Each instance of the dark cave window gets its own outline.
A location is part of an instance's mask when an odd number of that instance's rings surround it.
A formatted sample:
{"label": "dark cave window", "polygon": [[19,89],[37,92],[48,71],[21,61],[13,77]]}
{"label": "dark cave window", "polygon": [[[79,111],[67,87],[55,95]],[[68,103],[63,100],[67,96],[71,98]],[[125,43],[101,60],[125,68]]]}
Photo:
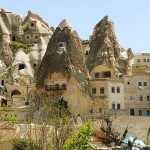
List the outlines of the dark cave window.
{"label": "dark cave window", "polygon": [[90,52],[86,51],[86,55],[90,54],[88,53]]}
{"label": "dark cave window", "polygon": [[1,85],[4,86],[4,80],[1,80]]}
{"label": "dark cave window", "polygon": [[32,28],[34,25],[34,23],[31,23]]}
{"label": "dark cave window", "polygon": [[19,64],[19,70],[26,68],[25,67],[25,65],[23,64]]}
{"label": "dark cave window", "polygon": [[36,64],[34,64],[34,67],[36,67]]}
{"label": "dark cave window", "polygon": [[12,38],[12,41],[16,41],[16,37],[14,35]]}

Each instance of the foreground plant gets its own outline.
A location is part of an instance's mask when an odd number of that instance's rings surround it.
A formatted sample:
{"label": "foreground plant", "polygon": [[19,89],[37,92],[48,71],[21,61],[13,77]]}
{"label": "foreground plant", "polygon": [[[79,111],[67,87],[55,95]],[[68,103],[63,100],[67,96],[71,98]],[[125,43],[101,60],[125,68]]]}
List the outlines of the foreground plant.
{"label": "foreground plant", "polygon": [[89,122],[85,124],[80,128],[79,133],[73,135],[71,139],[67,141],[64,147],[64,150],[87,150],[89,146],[89,145],[88,143],[92,135],[92,126],[91,122]]}

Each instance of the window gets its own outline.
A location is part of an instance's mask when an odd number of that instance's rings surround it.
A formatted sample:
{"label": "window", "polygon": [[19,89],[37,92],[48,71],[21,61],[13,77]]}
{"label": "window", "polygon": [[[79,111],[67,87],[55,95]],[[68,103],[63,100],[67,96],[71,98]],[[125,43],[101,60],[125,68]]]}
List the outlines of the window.
{"label": "window", "polygon": [[100,74],[99,76],[99,73],[95,73],[95,78],[99,78]]}
{"label": "window", "polygon": [[147,57],[147,62],[150,62],[150,59],[148,58]]}
{"label": "window", "polygon": [[115,103],[112,104],[112,109],[115,109]]}
{"label": "window", "polygon": [[36,67],[36,64],[34,64],[34,67]]}
{"label": "window", "polygon": [[150,96],[147,96],[147,101],[150,101]]}
{"label": "window", "polygon": [[38,39],[38,36],[36,34],[35,39]]}
{"label": "window", "polygon": [[19,70],[26,68],[25,67],[25,65],[23,64],[19,64]]}
{"label": "window", "polygon": [[148,109],[146,112],[147,116],[150,116],[150,111]]}
{"label": "window", "polygon": [[102,111],[101,107],[100,109],[99,107],[99,113],[103,112]]}
{"label": "window", "polygon": [[88,53],[90,52],[86,51],[86,55],[90,54]]}
{"label": "window", "polygon": [[138,82],[138,86],[142,86],[142,82]]}
{"label": "window", "polygon": [[143,86],[147,86],[147,82],[143,82]]}
{"label": "window", "polygon": [[120,87],[117,87],[117,93],[120,93]]}
{"label": "window", "polygon": [[130,85],[130,82],[128,80],[127,84]]}
{"label": "window", "polygon": [[134,97],[130,96],[130,100],[133,100],[133,98]]}
{"label": "window", "polygon": [[63,44],[61,43],[60,42],[59,47],[63,47]]}
{"label": "window", "polygon": [[35,26],[34,25],[34,23],[31,23],[31,27]]}
{"label": "window", "polygon": [[29,36],[26,36],[26,39],[29,39]]}
{"label": "window", "polygon": [[111,89],[112,93],[115,93],[115,87],[112,87]]}
{"label": "window", "polygon": [[90,113],[93,113],[93,108],[91,108],[90,111]]}
{"label": "window", "polygon": [[142,100],[143,102],[143,96],[141,94],[139,98],[141,102]]}
{"label": "window", "polygon": [[1,85],[4,86],[4,80],[1,80]]}
{"label": "window", "polygon": [[12,41],[16,41],[16,37],[14,35],[12,38]]}
{"label": "window", "polygon": [[146,62],[146,59],[144,57],[143,62]]}
{"label": "window", "polygon": [[139,116],[142,116],[142,110],[139,110]]}
{"label": "window", "polygon": [[104,87],[101,87],[100,90],[100,94],[104,94]]}
{"label": "window", "polygon": [[96,94],[96,88],[92,88],[92,94]]}
{"label": "window", "polygon": [[120,104],[117,104],[117,109],[120,109]]}
{"label": "window", "polygon": [[140,62],[140,59],[137,59],[137,62]]}
{"label": "window", "polygon": [[61,42],[57,43],[57,52],[61,53],[65,51],[66,51],[66,43],[64,42]]}

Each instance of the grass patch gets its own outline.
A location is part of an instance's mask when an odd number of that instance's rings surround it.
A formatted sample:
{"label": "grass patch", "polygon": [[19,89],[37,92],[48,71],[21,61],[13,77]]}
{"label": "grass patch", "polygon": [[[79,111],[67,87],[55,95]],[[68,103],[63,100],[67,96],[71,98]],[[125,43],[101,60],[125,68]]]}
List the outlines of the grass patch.
{"label": "grass patch", "polygon": [[11,41],[10,43],[10,47],[13,53],[15,53],[19,50],[18,49],[22,48],[25,53],[27,54],[29,52],[29,48],[35,45],[33,44],[28,44],[20,43],[15,41]]}

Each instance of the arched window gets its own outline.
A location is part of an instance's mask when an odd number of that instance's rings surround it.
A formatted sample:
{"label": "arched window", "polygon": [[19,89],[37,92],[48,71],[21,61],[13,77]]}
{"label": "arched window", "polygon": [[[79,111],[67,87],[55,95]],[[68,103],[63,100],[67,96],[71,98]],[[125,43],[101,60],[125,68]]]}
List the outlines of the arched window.
{"label": "arched window", "polygon": [[11,98],[13,95],[21,95],[21,92],[18,90],[13,90],[11,94]]}

